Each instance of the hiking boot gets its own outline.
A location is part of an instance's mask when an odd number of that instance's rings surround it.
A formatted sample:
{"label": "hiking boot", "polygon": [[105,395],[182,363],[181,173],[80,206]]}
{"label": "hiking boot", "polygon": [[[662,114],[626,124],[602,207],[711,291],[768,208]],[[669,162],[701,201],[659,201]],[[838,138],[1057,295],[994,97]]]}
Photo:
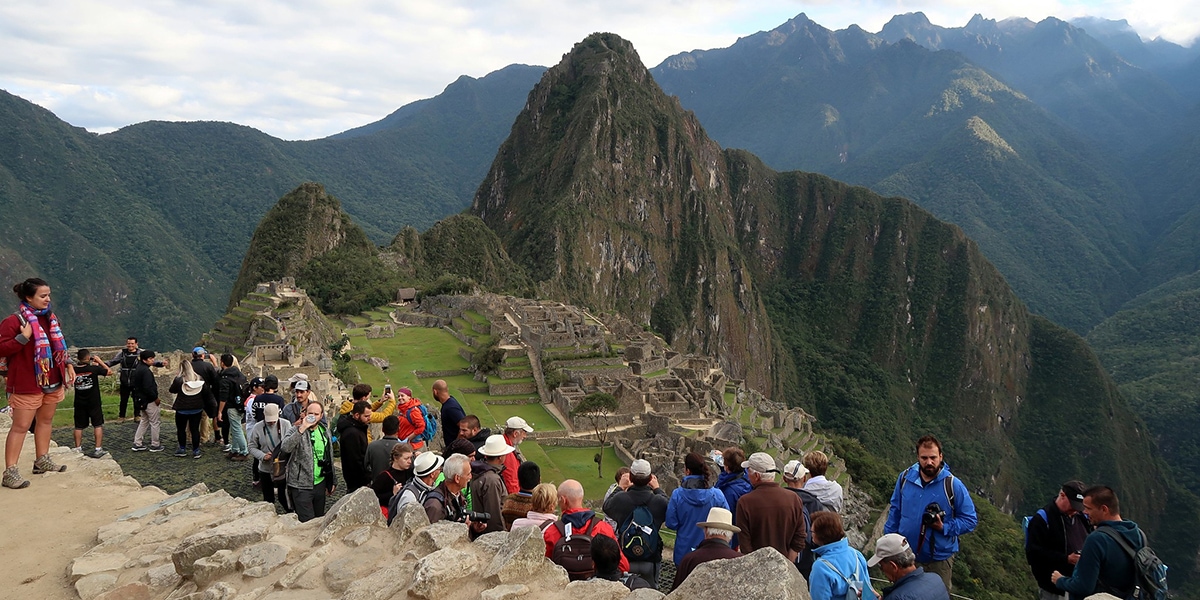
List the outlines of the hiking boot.
{"label": "hiking boot", "polygon": [[108,454],[107,451],[101,448],[97,447],[91,452],[85,455],[92,458],[100,458]]}
{"label": "hiking boot", "polygon": [[44,454],[35,460],[33,468],[33,475],[51,472],[63,472],[67,469],[66,465],[58,465],[50,460],[49,454]]}
{"label": "hiking boot", "polygon": [[185,457],[187,456],[187,452],[186,448],[180,446],[174,454],[175,457]]}
{"label": "hiking boot", "polygon": [[133,452],[137,452],[146,451],[147,447],[142,444],[138,443],[133,444],[133,445],[131,449]]}
{"label": "hiking boot", "polygon": [[192,458],[195,459],[200,459],[202,455],[200,449],[195,449],[192,454]]}
{"label": "hiking boot", "polygon": [[20,475],[18,467],[15,465],[5,469],[3,474],[2,483],[3,487],[14,489],[22,489],[28,487],[31,483],[27,480],[23,479]]}
{"label": "hiking boot", "polygon": [[152,445],[148,447],[149,452],[161,452],[165,451],[163,446],[159,444],[160,445]]}

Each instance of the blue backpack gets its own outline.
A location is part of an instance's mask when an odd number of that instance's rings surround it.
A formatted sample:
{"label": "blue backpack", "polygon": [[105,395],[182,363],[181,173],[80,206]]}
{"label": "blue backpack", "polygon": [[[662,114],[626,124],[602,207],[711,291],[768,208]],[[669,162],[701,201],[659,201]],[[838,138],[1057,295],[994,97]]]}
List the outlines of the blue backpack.
{"label": "blue backpack", "polygon": [[[1029,542],[1029,526],[1034,516],[1030,515],[1031,516],[1025,516],[1022,521],[1022,525],[1025,539],[1025,547],[1028,548]],[[1045,509],[1039,509],[1035,515],[1039,517],[1048,525],[1048,516]]]}
{"label": "blue backpack", "polygon": [[[415,435],[408,439],[409,442],[420,442],[428,444],[434,439],[438,426],[438,418],[432,414],[423,403],[418,403],[418,407],[425,424],[425,428],[423,432]],[[405,414],[405,418],[412,422],[410,417],[411,409]]]}

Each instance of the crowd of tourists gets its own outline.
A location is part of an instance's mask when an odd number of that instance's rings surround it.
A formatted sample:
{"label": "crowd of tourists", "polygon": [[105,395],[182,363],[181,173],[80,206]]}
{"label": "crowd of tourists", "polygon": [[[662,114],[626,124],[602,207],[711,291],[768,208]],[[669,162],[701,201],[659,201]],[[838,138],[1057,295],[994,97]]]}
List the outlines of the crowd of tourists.
{"label": "crowd of tourists", "polygon": [[[519,446],[534,429],[522,417],[512,416],[494,433],[466,411],[441,379],[431,387],[439,408],[436,416],[406,387],[393,392],[389,384],[377,399],[371,386],[358,383],[331,419],[303,373],[281,383],[275,375],[247,380],[233,355],[213,356],[198,346],[179,366],[167,393],[173,394],[178,458],[201,458],[201,424],[206,414],[213,421],[213,435],[230,462],[248,462],[250,475],[262,498],[304,522],[325,515],[327,499],[339,486],[333,446],[340,448],[340,471],[347,493],[370,487],[388,524],[413,504],[430,520],[466,523],[471,538],[516,527],[537,527],[542,533],[547,557],[564,568],[571,579],[616,580],[631,589],[662,587],[663,530],[674,531],[672,590],[680,585],[702,564],[771,548],[792,563],[807,582],[812,599],[948,600],[959,537],[974,531],[979,520],[969,491],[944,462],[941,441],[930,435],[916,441],[916,462],[897,476],[883,528],[870,560],[847,542],[842,514],[847,502],[841,485],[828,477],[829,457],[818,449],[781,465],[770,454],[731,447],[707,456],[692,452],[684,457],[678,486],[668,495],[647,460],[639,459],[618,470],[598,512],[585,506],[583,485],[570,478],[556,485],[542,482],[539,465],[524,459]],[[19,308],[0,322],[0,374],[5,375],[12,426],[6,439],[3,487],[21,489],[30,485],[17,464],[28,430],[34,434],[34,474],[66,470],[49,458],[49,441],[54,413],[68,386],[75,390],[74,444],[81,453],[83,432],[90,427],[96,444],[86,456],[105,456],[99,379],[119,369],[120,419],[130,406],[138,421],[131,450],[161,453],[160,419],[162,399],[151,366],[169,367],[133,338],[108,362],[84,349],[69,358],[63,332],[51,308],[49,284],[34,277],[14,286]],[[1147,589],[1165,591],[1165,573],[1136,524],[1122,518],[1114,490],[1069,480],[1051,502],[1026,519],[1026,555],[1043,600],[1078,600],[1099,591],[1126,598]],[[867,571],[876,566],[890,585],[876,591]],[[380,438],[371,439],[373,424],[379,424]],[[434,440],[440,422],[442,439]]]}

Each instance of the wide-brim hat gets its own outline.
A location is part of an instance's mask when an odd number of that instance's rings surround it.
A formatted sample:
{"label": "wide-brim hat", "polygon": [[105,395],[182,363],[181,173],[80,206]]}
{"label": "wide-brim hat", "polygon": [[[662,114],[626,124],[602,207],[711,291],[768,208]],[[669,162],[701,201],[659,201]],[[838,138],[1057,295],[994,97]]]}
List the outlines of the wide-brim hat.
{"label": "wide-brim hat", "polygon": [[430,475],[444,464],[444,459],[435,453],[431,452],[423,452],[414,461],[414,474],[418,477],[425,477]]}
{"label": "wide-brim hat", "polygon": [[515,451],[515,448],[507,444],[503,435],[497,434],[489,436],[486,440],[485,444],[477,450],[477,453],[485,456],[494,457],[507,455]]}
{"label": "wide-brim hat", "polygon": [[204,380],[197,380],[195,381],[184,381],[182,385],[182,393],[187,396],[194,396],[200,393],[204,385]]}
{"label": "wide-brim hat", "polygon": [[734,533],[740,533],[741,529],[733,524],[733,515],[729,510],[717,507],[714,507],[709,510],[706,521],[697,523],[697,527],[728,530]]}

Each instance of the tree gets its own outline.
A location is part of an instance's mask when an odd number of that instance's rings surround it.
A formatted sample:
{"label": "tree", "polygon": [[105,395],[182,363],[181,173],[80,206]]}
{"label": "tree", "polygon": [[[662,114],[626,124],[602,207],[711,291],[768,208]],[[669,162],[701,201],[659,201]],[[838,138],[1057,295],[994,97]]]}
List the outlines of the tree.
{"label": "tree", "polygon": [[603,477],[602,460],[612,420],[616,415],[618,408],[618,402],[612,394],[597,392],[586,396],[571,412],[572,417],[580,417],[586,419],[594,430],[597,438],[600,442],[600,449],[595,458],[597,465],[599,477]]}

